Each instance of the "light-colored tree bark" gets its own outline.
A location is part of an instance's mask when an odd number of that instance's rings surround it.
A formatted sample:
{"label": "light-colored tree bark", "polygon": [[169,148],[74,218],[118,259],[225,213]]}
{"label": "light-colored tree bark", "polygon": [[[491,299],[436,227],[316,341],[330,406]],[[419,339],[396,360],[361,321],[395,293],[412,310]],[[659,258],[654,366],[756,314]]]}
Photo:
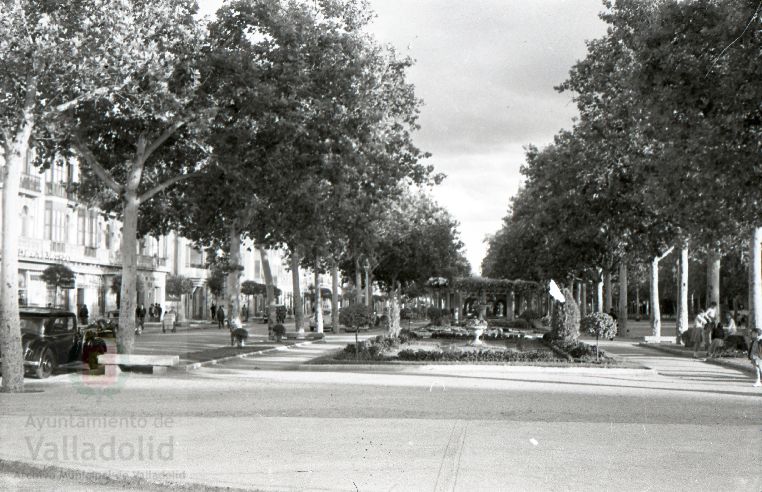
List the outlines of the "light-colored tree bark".
{"label": "light-colored tree bark", "polygon": [[337,265],[333,265],[331,271],[332,284],[331,311],[331,325],[333,333],[338,333],[339,321],[338,322],[339,310],[339,273]]}
{"label": "light-colored tree bark", "polygon": [[399,305],[400,291],[400,287],[396,281],[393,282],[394,288],[390,291],[389,314],[389,326],[387,336],[392,337],[397,337],[401,329],[400,320],[400,309]]}
{"label": "light-colored tree bark", "polygon": [[625,336],[629,334],[628,329],[628,271],[627,264],[624,258],[623,258],[619,266],[619,293],[618,316],[618,333]]}
{"label": "light-colored tree bark", "polygon": [[652,332],[652,336],[661,336],[661,329],[660,308],[658,283],[659,273],[659,262],[671,253],[674,247],[670,247],[665,253],[660,256],[653,257],[650,264],[650,317]]}
{"label": "light-colored tree bark", "polygon": [[750,256],[749,269],[749,295],[750,299],[749,306],[750,313],[749,320],[749,328],[755,328],[762,331],[762,227],[757,227],[753,229],[749,252]]}
{"label": "light-colored tree bark", "polygon": [[231,269],[227,277],[227,310],[231,330],[241,326],[240,309],[240,280],[242,273],[241,242],[241,236],[236,224],[230,225],[229,236],[230,247],[229,256],[229,265]]}
{"label": "light-colored tree bark", "polygon": [[300,259],[298,251],[295,247],[291,255],[291,270],[292,278],[293,300],[294,304],[293,308],[297,338],[303,338],[305,335],[304,320],[304,314],[301,291],[301,282],[299,269]]}
{"label": "light-colored tree bark", "polygon": [[689,329],[688,291],[689,271],[689,247],[685,243],[680,249],[680,257],[678,263],[678,310],[676,324],[676,342],[681,343],[681,334]]}
{"label": "light-colored tree bark", "polygon": [[720,312],[720,279],[721,257],[720,251],[713,250],[708,254],[707,261],[707,292],[706,305],[708,306],[713,302],[715,302],[717,306],[717,315],[719,320]]}
{"label": "light-colored tree bark", "polygon": [[0,390],[4,392],[23,392],[24,381],[23,355],[20,328],[18,293],[18,240],[20,227],[19,196],[21,173],[28,157],[29,142],[34,125],[34,107],[36,90],[33,86],[27,89],[27,99],[23,117],[23,123],[15,136],[11,137],[6,134],[3,144],[5,165],[2,171],[4,175],[2,206],[2,259],[0,264],[2,277],[0,285],[0,310],[1,315],[0,351],[2,355],[2,386]]}
{"label": "light-colored tree bark", "polygon": [[315,305],[316,327],[316,333],[323,333],[323,316],[321,288],[320,283],[319,263],[316,259],[315,266],[314,278],[315,284]]}
{"label": "light-colored tree bark", "polygon": [[606,313],[612,312],[613,304],[613,297],[612,274],[609,269],[606,269],[604,275],[604,309]]}
{"label": "light-colored tree bark", "polygon": [[268,332],[269,336],[272,336],[272,329],[276,322],[275,294],[274,290],[273,279],[268,257],[267,252],[262,246],[256,246],[257,250],[259,251],[266,285],[267,306],[268,318]]}

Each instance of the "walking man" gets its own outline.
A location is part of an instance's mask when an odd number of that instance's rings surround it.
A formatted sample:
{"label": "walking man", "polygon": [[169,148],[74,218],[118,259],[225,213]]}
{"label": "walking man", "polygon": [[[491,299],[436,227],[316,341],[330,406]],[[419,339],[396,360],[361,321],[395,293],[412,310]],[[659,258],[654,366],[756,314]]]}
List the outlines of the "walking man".
{"label": "walking man", "polygon": [[218,306],[216,310],[216,315],[218,323],[218,329],[222,329],[224,325],[225,317],[225,312],[222,306]]}

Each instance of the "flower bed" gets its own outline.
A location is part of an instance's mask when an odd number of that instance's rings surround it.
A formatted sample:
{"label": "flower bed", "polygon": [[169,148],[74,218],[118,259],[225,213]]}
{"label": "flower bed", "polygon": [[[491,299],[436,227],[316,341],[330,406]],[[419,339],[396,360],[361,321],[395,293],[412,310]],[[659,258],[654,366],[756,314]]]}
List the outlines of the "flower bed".
{"label": "flower bed", "polygon": [[458,340],[410,338],[409,333],[403,332],[399,338],[388,338],[380,336],[366,340],[357,344],[349,344],[340,352],[328,358],[320,359],[317,363],[350,363],[358,361],[364,363],[395,363],[414,362],[461,363],[465,364],[480,363],[504,363],[557,366],[569,365],[574,366],[584,365],[607,366],[618,365],[617,361],[601,353],[600,361],[595,358],[595,347],[580,342],[566,346],[550,345],[540,340],[526,337],[513,336],[501,341],[487,341],[484,345],[476,346],[465,345]]}

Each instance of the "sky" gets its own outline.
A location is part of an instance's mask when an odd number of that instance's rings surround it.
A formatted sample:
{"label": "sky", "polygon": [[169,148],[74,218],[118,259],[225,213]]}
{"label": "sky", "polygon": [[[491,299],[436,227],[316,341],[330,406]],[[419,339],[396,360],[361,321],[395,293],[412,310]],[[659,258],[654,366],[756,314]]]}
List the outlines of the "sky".
{"label": "sky", "polygon": [[[559,130],[571,127],[576,108],[569,93],[559,94],[553,88],[564,81],[572,65],[586,54],[585,42],[605,34],[605,25],[597,16],[603,8],[601,0],[369,0],[377,16],[370,28],[379,42],[392,45],[400,55],[415,59],[409,78],[423,102],[420,119],[421,130],[414,136],[418,147],[432,154],[428,162],[448,178],[433,190],[434,197],[460,224],[461,239],[465,244],[465,252],[475,274],[479,274],[481,262],[487,248],[485,237],[498,231],[508,208],[510,198],[518,191],[521,181],[520,168],[524,161],[524,146],[531,144],[541,147],[550,143]],[[211,15],[222,4],[222,0],[198,0],[202,13]]]}

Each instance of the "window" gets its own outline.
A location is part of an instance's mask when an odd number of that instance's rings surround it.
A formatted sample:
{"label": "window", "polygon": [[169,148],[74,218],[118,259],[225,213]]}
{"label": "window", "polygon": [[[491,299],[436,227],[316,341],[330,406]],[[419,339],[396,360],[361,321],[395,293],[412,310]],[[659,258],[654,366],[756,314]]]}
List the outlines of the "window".
{"label": "window", "polygon": [[83,246],[85,245],[86,227],[86,213],[85,209],[81,208],[78,210],[77,229],[77,244]]}
{"label": "window", "polygon": [[89,211],[87,225],[88,230],[87,245],[94,248],[98,246],[98,217],[96,211]]}
{"label": "window", "polygon": [[110,224],[106,224],[104,239],[105,246],[107,249],[111,249],[111,226]]}
{"label": "window", "polygon": [[29,225],[28,221],[29,217],[29,211],[28,206],[24,205],[21,212],[21,235],[24,237],[29,237],[31,231]]}
{"label": "window", "polygon": [[68,234],[69,218],[66,213],[66,205],[58,206],[48,201],[45,205],[45,222],[44,239],[62,243],[68,240]]}
{"label": "window", "polygon": [[261,260],[255,258],[254,263],[254,274],[255,278],[261,278],[262,275],[261,270]]}

